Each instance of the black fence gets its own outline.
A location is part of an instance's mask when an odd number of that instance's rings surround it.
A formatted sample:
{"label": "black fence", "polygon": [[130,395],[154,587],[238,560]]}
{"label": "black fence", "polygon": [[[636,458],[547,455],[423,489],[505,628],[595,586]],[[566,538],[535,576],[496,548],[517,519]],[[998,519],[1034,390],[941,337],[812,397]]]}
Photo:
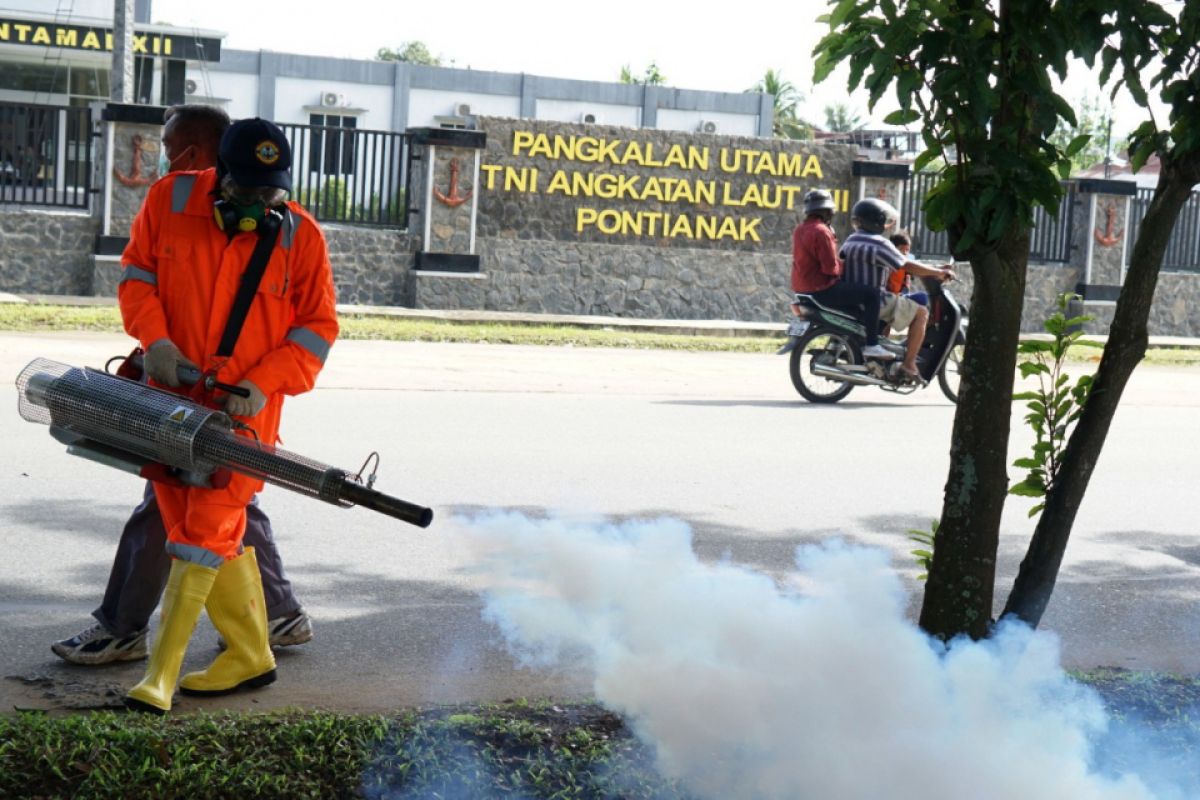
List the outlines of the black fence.
{"label": "black fence", "polygon": [[[1162,271],[1200,272],[1200,192],[1193,191],[1183,208],[1170,237],[1161,267]],[[1136,241],[1143,219],[1154,194],[1154,189],[1140,187],[1132,200],[1129,216],[1130,221],[1128,235],[1129,243]],[[1127,258],[1132,256],[1132,246],[1127,251]]]}
{"label": "black fence", "polygon": [[90,108],[0,102],[0,205],[51,206],[88,209],[91,197],[93,154],[92,118]]}
{"label": "black fence", "polygon": [[293,149],[293,189],[291,197],[302,205],[320,221],[379,227],[408,228],[407,170],[407,134],[332,125],[305,125],[280,123]]}
{"label": "black fence", "polygon": [[[1066,191],[1057,214],[1053,216],[1040,206],[1034,210],[1034,227],[1031,238],[1030,260],[1049,263],[1068,263],[1071,259],[1071,234],[1074,205],[1077,201],[1072,183],[1063,183]],[[943,231],[936,232],[929,229],[921,206],[926,195],[937,180],[937,174],[918,173],[911,176],[905,184],[901,212],[902,221],[913,240],[912,251],[923,258],[950,257],[950,250],[947,233]]]}

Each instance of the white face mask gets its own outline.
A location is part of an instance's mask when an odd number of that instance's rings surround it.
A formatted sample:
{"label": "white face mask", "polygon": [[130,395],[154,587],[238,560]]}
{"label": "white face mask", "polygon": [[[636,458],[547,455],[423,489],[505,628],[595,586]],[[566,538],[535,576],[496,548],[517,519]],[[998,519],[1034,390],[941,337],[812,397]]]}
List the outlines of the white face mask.
{"label": "white face mask", "polygon": [[195,162],[195,145],[189,145],[172,161],[167,158],[165,146],[160,147],[160,155],[158,167],[159,177],[164,176],[173,171],[191,169]]}

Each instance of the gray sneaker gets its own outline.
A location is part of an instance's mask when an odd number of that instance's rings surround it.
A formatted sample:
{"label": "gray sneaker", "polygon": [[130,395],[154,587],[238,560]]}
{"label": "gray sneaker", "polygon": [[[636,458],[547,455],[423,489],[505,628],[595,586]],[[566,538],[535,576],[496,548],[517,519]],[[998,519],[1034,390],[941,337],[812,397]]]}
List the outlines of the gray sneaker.
{"label": "gray sneaker", "polygon": [[147,627],[126,637],[117,637],[110,633],[100,623],[96,623],[73,637],[52,643],[51,649],[58,656],[71,663],[85,665],[98,665],[113,662],[139,660],[147,657]]}
{"label": "gray sneaker", "polygon": [[862,355],[866,358],[891,359],[896,359],[896,354],[879,344],[864,346],[861,351]]}
{"label": "gray sneaker", "polygon": [[[314,634],[311,619],[304,610],[300,609],[291,616],[274,618],[268,621],[269,644],[273,647],[285,647],[303,644],[311,640]],[[218,647],[222,650],[226,649],[227,645],[223,637],[218,636]]]}
{"label": "gray sneaker", "polygon": [[283,647],[303,644],[311,640],[314,634],[311,619],[304,610],[300,609],[292,616],[273,619],[268,621],[269,642],[271,646]]}

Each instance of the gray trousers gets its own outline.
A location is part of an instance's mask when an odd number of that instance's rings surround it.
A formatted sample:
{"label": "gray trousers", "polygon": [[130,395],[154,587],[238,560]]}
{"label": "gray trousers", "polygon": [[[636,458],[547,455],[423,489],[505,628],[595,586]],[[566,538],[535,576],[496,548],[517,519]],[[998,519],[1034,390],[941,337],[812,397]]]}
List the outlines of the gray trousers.
{"label": "gray trousers", "polygon": [[[144,499],[136,508],[123,529],[103,600],[92,615],[114,636],[123,637],[145,628],[163,593],[170,572],[170,557],[165,553],[166,535],[152,486],[148,481]],[[301,607],[284,572],[282,563],[273,538],[270,521],[258,505],[256,497],[247,508],[247,521],[243,545],[254,549],[263,584],[268,620],[290,615]]]}

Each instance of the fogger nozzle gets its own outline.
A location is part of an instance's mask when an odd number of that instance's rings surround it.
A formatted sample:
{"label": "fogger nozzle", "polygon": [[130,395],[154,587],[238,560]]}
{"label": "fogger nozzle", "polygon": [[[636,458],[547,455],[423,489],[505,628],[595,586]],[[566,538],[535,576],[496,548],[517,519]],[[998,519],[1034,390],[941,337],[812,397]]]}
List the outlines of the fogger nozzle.
{"label": "fogger nozzle", "polygon": [[57,438],[97,443],[136,457],[202,476],[223,467],[342,507],[360,505],[420,527],[427,527],[432,521],[432,510],[363,486],[356,475],[234,433],[232,419],[222,412],[193,403],[181,396],[93,369],[78,368],[45,359],[35,359],[17,376],[19,411],[25,420],[47,424],[59,432]]}

